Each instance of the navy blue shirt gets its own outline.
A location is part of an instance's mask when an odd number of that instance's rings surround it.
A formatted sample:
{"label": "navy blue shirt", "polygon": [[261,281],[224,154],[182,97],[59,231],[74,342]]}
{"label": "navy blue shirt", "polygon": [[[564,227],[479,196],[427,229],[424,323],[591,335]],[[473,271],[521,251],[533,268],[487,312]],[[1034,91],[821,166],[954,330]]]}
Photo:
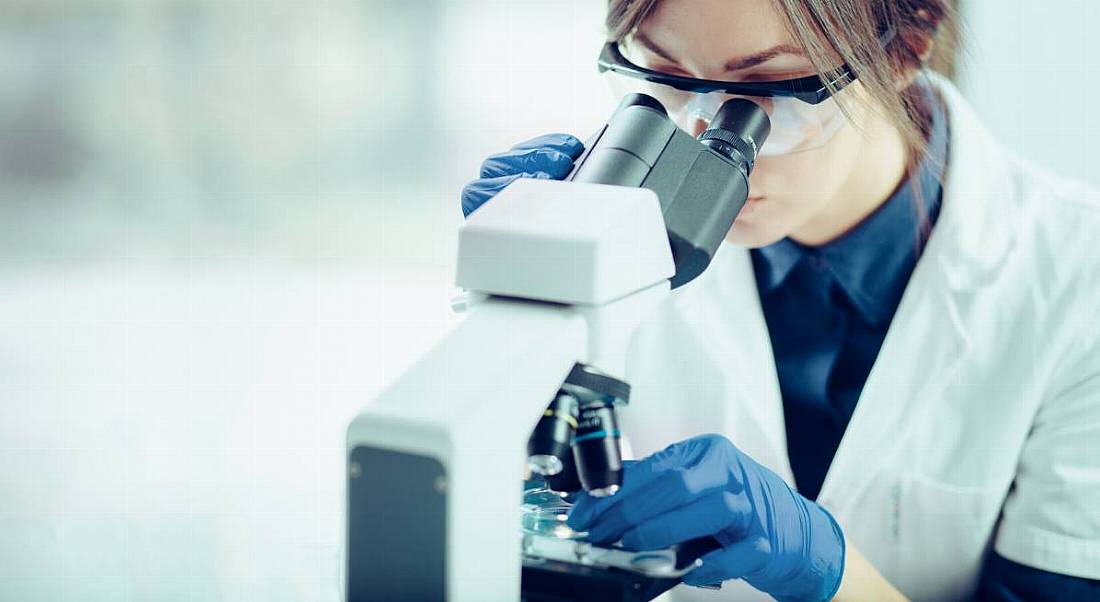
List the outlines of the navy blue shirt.
{"label": "navy blue shirt", "polygon": [[[784,409],[789,457],[798,491],[811,500],[816,498],[925,242],[938,215],[942,197],[942,182],[948,151],[947,118],[938,100],[928,93],[928,151],[911,178],[902,183],[885,203],[844,235],[819,247],[807,247],[788,238],[750,253],[773,349]],[[1100,600],[1100,581],[1068,576],[1022,566],[991,552],[983,568],[977,598],[984,601],[1051,600]]]}
{"label": "navy blue shirt", "polygon": [[930,96],[928,151],[911,178],[905,181],[886,202],[848,232],[825,245],[807,247],[788,238],[751,252],[757,283],[775,357],[784,408],[789,456],[799,492],[815,500],[918,258],[920,250],[939,211],[948,139],[946,117]]}

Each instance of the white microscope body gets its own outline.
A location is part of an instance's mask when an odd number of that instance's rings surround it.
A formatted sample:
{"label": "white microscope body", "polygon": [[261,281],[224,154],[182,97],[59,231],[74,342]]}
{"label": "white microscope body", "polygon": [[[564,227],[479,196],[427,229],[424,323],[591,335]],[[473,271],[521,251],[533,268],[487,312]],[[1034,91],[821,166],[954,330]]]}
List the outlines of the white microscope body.
{"label": "white microscope body", "polygon": [[469,218],[460,233],[456,283],[479,297],[459,326],[363,410],[348,428],[349,482],[347,577],[347,600],[447,600],[453,602],[520,600],[521,559],[520,512],[522,472],[528,436],[574,364],[581,361],[622,379],[630,336],[667,294],[675,268],[657,194],[644,188],[520,178]]}
{"label": "white microscope body", "polygon": [[[460,231],[456,281],[478,299],[466,318],[433,349],[364,409],[348,428],[347,601],[426,601],[471,602],[592,598],[649,599],[677,580],[615,582],[620,565],[608,563],[604,572],[567,560],[559,572],[548,561],[530,568],[532,588],[521,584],[521,479],[528,439],[542,417],[559,420],[548,407],[568,377],[568,396],[595,394],[581,406],[575,437],[556,439],[576,461],[581,484],[593,495],[613,495],[622,476],[613,410],[598,406],[630,396],[625,381],[626,355],[632,334],[673,288],[685,284],[704,271],[748,197],[748,179],[758,150],[771,129],[765,110],[746,99],[727,100],[713,117],[710,129],[696,138],[677,128],[656,98],[631,93],[578,159],[570,181],[518,179],[469,218]],[[609,557],[620,552],[579,542],[575,555],[592,562],[589,550]],[[604,464],[593,464],[587,451],[597,444]],[[572,371],[576,363],[584,363],[579,376]]]}

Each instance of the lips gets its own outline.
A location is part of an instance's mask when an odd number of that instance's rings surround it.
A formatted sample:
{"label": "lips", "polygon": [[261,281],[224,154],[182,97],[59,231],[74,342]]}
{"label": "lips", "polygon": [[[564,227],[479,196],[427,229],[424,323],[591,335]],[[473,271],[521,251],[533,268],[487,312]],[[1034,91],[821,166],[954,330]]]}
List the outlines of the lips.
{"label": "lips", "polygon": [[737,219],[744,217],[752,212],[759,203],[763,201],[765,197],[761,196],[751,197],[747,198],[745,203],[738,214]]}

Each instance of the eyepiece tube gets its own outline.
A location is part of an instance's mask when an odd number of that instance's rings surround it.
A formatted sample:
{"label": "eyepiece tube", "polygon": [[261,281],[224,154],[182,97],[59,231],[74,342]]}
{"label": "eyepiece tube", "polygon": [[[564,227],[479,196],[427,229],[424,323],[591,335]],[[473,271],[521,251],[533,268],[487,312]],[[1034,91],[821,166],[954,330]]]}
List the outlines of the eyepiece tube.
{"label": "eyepiece tube", "polygon": [[710,127],[698,137],[700,142],[719,153],[735,161],[742,160],[746,163],[746,177],[751,171],[760,148],[770,133],[770,121],[766,112],[758,104],[746,99],[736,98],[727,101],[722,105],[710,123]]}
{"label": "eyepiece tube", "polygon": [[741,138],[748,142],[755,148],[765,140],[770,132],[770,121],[767,114],[758,104],[746,99],[735,98],[725,102],[716,114],[710,125],[710,129],[721,129],[738,133]]}
{"label": "eyepiece tube", "polygon": [[648,95],[640,93],[629,93],[621,101],[618,110],[631,106],[644,106],[655,110],[667,118],[667,110],[658,100]]}
{"label": "eyepiece tube", "polygon": [[676,127],[659,101],[647,95],[634,93],[624,97],[615,113],[603,130],[597,143],[578,161],[578,165],[571,177],[572,181],[633,187],[642,186],[675,132]]}

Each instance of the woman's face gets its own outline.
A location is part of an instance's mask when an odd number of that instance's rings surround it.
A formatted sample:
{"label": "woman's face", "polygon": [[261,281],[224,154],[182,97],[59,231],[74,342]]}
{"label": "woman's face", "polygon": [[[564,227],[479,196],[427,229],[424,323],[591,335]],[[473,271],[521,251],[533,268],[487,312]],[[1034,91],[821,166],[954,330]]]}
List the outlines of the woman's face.
{"label": "woman's face", "polygon": [[[735,81],[763,81],[787,79],[812,75],[816,72],[786,27],[785,17],[771,0],[664,0],[638,29],[637,39],[645,39],[645,44],[636,44],[648,67],[661,71],[698,78]],[[764,246],[804,229],[830,212],[854,171],[866,143],[860,129],[845,120],[838,131],[822,146],[790,154],[760,157],[751,176],[749,200],[726,237],[731,243],[751,247]],[[692,118],[690,123],[677,123],[695,136],[705,130],[706,123]],[[846,104],[856,122],[864,112],[863,105],[853,102]],[[858,80],[839,93],[854,98],[861,91]]]}

